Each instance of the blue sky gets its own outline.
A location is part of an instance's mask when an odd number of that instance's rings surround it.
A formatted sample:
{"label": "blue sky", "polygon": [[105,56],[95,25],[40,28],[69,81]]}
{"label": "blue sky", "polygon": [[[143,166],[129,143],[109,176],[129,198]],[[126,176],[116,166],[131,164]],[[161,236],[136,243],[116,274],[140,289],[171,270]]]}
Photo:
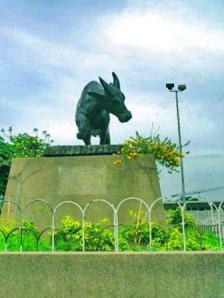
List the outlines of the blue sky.
{"label": "blue sky", "polygon": [[[20,1],[0,0],[0,81],[1,85],[0,104],[0,127],[12,126],[16,132],[24,131],[31,132],[34,127],[48,131],[57,144],[81,144],[75,137],[77,131],[74,122],[75,105],[85,84],[100,75],[107,81],[111,81],[111,72],[115,71],[120,79],[122,88],[127,98],[127,107],[133,112],[133,120],[122,125],[114,116],[111,121],[111,135],[113,143],[121,143],[125,138],[134,134],[136,130],[146,136],[151,133],[152,124],[164,136],[177,140],[176,112],[174,98],[165,88],[165,82],[187,83],[187,90],[180,95],[181,122],[184,141],[191,140],[190,150],[191,154],[185,162],[187,190],[208,188],[223,185],[224,145],[223,131],[224,99],[223,82],[224,60],[224,36],[223,1],[150,1],[94,1],[26,0]],[[178,175],[169,176],[163,172],[161,180],[163,194],[167,195],[180,191],[180,186]],[[215,198],[222,198],[224,193],[220,191],[209,195]]]}

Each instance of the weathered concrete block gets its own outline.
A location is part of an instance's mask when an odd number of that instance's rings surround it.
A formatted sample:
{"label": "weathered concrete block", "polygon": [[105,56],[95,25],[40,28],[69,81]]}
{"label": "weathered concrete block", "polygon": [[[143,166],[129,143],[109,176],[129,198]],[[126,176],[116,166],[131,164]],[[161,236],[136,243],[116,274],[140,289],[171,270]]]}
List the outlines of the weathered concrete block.
{"label": "weathered concrete block", "polygon": [[[51,157],[31,158],[17,159],[13,160],[9,177],[6,194],[6,199],[11,199],[24,208],[26,204],[32,200],[41,199],[45,200],[54,208],[61,202],[66,200],[76,202],[83,208],[87,203],[96,199],[107,200],[116,207],[123,199],[133,197],[141,198],[149,204],[161,196],[157,172],[153,155],[145,155],[129,161],[125,160],[120,166],[114,166],[112,155],[99,155],[97,156],[81,156]],[[51,214],[46,205],[40,202],[36,202],[27,208],[25,214],[25,218],[35,222],[50,225],[51,223]],[[103,202],[93,202],[86,212],[86,220],[92,220],[97,221],[105,217],[109,218],[112,222],[113,217],[113,213],[110,206]],[[131,200],[124,203],[119,210],[119,223],[124,223],[130,218],[129,211],[132,209],[137,211],[144,210],[144,206],[138,201]],[[81,219],[81,214],[76,206],[69,204],[64,204],[58,209],[56,218],[57,220],[64,215],[74,215],[77,219]],[[152,214],[155,221],[164,223],[164,211],[161,201],[155,207]],[[15,216],[15,208],[11,205],[3,209],[4,216]]]}
{"label": "weathered concrete block", "polygon": [[224,298],[224,284],[223,280],[224,272],[224,251],[221,252],[150,253],[78,253],[0,253],[0,262],[1,266],[0,275],[0,297],[33,298],[43,297],[50,298],[71,298],[75,297],[84,298],[131,298]]}

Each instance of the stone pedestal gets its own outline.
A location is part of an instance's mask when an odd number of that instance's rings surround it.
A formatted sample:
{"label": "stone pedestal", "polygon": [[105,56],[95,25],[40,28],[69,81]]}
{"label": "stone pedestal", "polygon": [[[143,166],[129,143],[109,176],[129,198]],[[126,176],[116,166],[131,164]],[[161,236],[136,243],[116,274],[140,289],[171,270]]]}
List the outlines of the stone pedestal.
{"label": "stone pedestal", "polygon": [[[57,151],[52,149],[48,152],[46,157],[32,158],[14,159],[11,167],[6,194],[6,199],[10,199],[16,202],[22,208],[32,200],[42,199],[48,202],[53,209],[60,203],[64,201],[72,201],[78,203],[82,208],[89,202],[96,200],[105,200],[117,207],[120,202],[126,198],[138,198],[142,199],[150,205],[153,201],[161,196],[157,172],[156,170],[154,157],[151,155],[145,155],[132,160],[123,159],[122,165],[114,166],[114,158],[111,154],[105,155],[93,155],[92,151],[87,155],[82,156],[78,155],[74,155],[74,150],[69,149],[66,154],[65,148],[63,156],[59,156],[61,148],[57,147]],[[43,203],[38,201],[29,205],[24,214],[26,219],[30,220],[39,225],[51,226],[51,210]],[[98,221],[106,217],[112,224],[113,218],[113,212],[110,206],[105,202],[99,202],[95,201],[89,206],[85,216],[86,221]],[[141,202],[134,200],[127,200],[121,207],[118,212],[119,220],[119,224],[130,222],[130,210],[134,210],[138,217],[142,211],[145,217],[146,210]],[[70,215],[74,217],[78,220],[81,220],[81,214],[77,206],[67,203],[60,206],[56,213],[56,219],[57,223],[64,215]],[[155,205],[152,215],[154,221],[163,224],[165,219],[162,201]],[[3,209],[3,215],[9,217],[14,217],[18,216],[18,210],[11,204]]]}

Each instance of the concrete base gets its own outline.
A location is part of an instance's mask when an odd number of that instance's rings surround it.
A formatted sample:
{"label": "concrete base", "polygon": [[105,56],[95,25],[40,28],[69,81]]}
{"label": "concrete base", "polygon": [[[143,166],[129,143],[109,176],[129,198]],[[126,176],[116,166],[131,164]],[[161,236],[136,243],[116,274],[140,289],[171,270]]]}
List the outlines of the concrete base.
{"label": "concrete base", "polygon": [[154,253],[150,254],[144,253],[121,253],[117,254],[113,253],[91,253],[87,254],[69,253],[20,253],[0,254],[0,297],[33,298],[72,298],[76,297],[83,298],[168,298],[224,298],[224,284],[223,280],[224,272],[224,252],[201,252],[189,253]]}
{"label": "concrete base", "polygon": [[[66,200],[78,202],[83,208],[89,202],[96,199],[101,199],[108,200],[116,207],[122,199],[130,197],[135,197],[143,199],[149,204],[161,196],[157,172],[153,155],[145,155],[133,160],[124,160],[122,164],[118,166],[113,165],[114,158],[110,155],[104,155],[102,156],[81,156],[59,157],[26,158],[13,160],[9,177],[6,194],[6,199],[12,199],[23,208],[30,200],[41,199],[46,200],[53,208],[61,202]],[[51,225],[51,219],[50,210],[43,203],[37,202],[29,206],[25,213],[25,218],[31,220],[37,224]],[[113,213],[110,207],[102,202],[93,202],[87,211],[86,216],[86,220],[90,220],[97,221],[106,217],[111,221],[113,217]],[[119,211],[119,223],[131,222],[129,212],[133,208],[138,214],[139,210],[144,211],[144,206],[137,201],[128,201],[123,204]],[[77,207],[65,204],[58,209],[56,219],[58,219],[65,215],[74,215],[77,219],[81,219],[81,214]],[[161,202],[156,205],[152,214],[155,221],[161,224],[165,222],[164,211]],[[11,205],[4,207],[3,212],[4,216],[16,216],[15,209]]]}

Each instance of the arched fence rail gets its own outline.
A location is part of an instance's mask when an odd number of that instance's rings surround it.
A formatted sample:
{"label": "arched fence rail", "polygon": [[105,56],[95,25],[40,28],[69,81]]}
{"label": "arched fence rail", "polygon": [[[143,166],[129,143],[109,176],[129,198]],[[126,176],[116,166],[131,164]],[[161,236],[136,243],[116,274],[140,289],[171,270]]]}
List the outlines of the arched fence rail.
{"label": "arched fence rail", "polygon": [[[113,214],[111,225],[104,227],[111,230],[113,235],[114,245],[113,250],[116,252],[120,251],[119,236],[119,231],[121,227],[119,223],[119,210],[126,202],[135,201],[139,204],[138,218],[140,215],[140,211],[144,207],[145,212],[144,217],[144,224],[148,226],[148,250],[149,252],[153,250],[153,213],[158,204],[163,203],[163,198],[158,198],[151,204],[149,204],[141,198],[133,197],[129,197],[121,200],[117,206],[115,206],[109,201],[101,199],[96,199],[89,202],[83,207],[79,203],[72,201],[63,201],[61,202],[53,208],[46,200],[40,199],[33,200],[27,203],[23,208],[14,201],[9,199],[5,199],[1,209],[3,215],[4,208],[10,205],[14,206],[19,214],[19,219],[11,229],[9,227],[5,228],[3,224],[0,225],[0,237],[3,241],[3,250],[8,251],[14,249],[9,249],[11,238],[17,236],[19,250],[20,252],[24,251],[25,239],[29,233],[29,239],[33,237],[36,241],[35,250],[39,252],[40,248],[41,239],[47,234],[50,240],[50,250],[54,253],[57,249],[57,233],[61,231],[56,227],[55,218],[58,212],[62,206],[69,205],[74,207],[79,211],[81,218],[81,246],[80,250],[84,252],[87,251],[86,246],[86,227],[87,223],[86,218],[86,213],[90,206],[96,202],[109,207]],[[207,200],[210,209],[207,211],[207,217],[210,224],[198,223],[203,230],[209,230],[214,232],[219,241],[219,249],[223,249],[224,239],[224,202],[220,202],[218,206],[211,201]],[[32,227],[25,225],[26,219],[26,215],[30,207],[37,203],[40,203],[48,209],[50,213],[50,217],[51,225],[46,227],[40,231]],[[178,205],[181,215],[181,220],[179,224],[181,227],[182,245],[180,249],[184,251],[189,250],[187,242],[186,227],[186,219],[187,213],[192,213],[187,211],[187,204],[197,204],[197,202],[187,201],[184,203],[179,202]],[[136,223],[136,228],[139,224],[139,217]]]}

